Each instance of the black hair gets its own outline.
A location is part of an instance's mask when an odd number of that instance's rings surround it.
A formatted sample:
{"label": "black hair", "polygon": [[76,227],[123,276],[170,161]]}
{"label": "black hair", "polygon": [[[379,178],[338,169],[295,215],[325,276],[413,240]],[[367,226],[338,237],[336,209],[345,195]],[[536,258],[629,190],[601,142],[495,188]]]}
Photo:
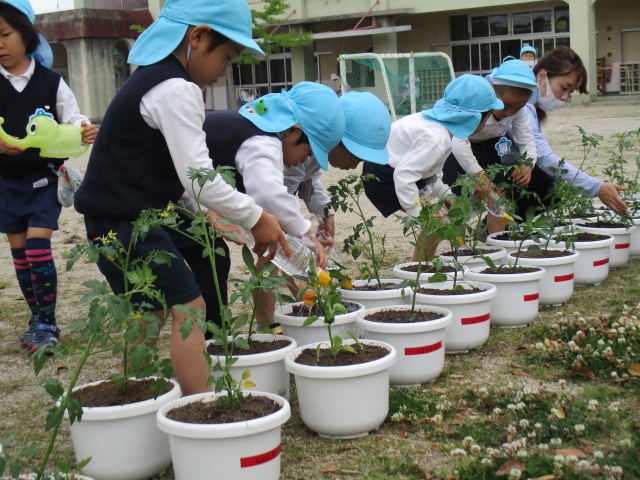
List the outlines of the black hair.
{"label": "black hair", "polygon": [[218,32],[212,29],[209,32],[209,45],[207,51],[208,52],[215,50],[219,46],[231,40],[229,38]]}
{"label": "black hair", "polygon": [[523,87],[519,87],[512,85],[506,85],[500,84],[498,85],[494,84],[494,88],[497,95],[503,95],[508,92],[512,93],[519,98],[530,98],[532,94],[532,90]]}
{"label": "black hair", "polygon": [[15,30],[20,34],[26,47],[26,53],[29,54],[33,53],[36,49],[40,41],[37,32],[27,16],[14,7],[6,3],[2,2],[0,5],[0,16]]}
{"label": "black hair", "polygon": [[307,144],[305,145],[310,145],[309,139],[307,135],[300,128],[300,136],[297,142],[296,141],[296,145]]}

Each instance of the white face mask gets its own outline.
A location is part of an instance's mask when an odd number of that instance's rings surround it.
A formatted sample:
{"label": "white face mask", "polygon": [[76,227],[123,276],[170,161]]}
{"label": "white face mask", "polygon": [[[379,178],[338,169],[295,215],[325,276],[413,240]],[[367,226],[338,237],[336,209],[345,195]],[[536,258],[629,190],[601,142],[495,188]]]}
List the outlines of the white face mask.
{"label": "white face mask", "polygon": [[546,92],[545,96],[539,97],[538,102],[539,107],[546,112],[553,112],[561,108],[566,102],[554,96],[548,77],[549,76],[545,76],[546,86]]}
{"label": "white face mask", "polygon": [[537,60],[523,60],[525,64],[526,64],[531,68],[533,68],[537,62],[535,61]]}

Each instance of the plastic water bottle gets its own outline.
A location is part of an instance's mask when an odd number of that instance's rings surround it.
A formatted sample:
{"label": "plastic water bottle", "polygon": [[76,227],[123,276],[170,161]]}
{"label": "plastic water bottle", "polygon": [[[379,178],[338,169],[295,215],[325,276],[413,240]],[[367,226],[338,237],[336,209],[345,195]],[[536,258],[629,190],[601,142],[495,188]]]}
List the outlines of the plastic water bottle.
{"label": "plastic water bottle", "polygon": [[[286,234],[284,234],[291,251],[291,256],[287,257],[279,244],[275,257],[270,261],[286,274],[291,275],[306,275],[309,267],[310,256],[314,255],[312,251],[297,238]],[[246,238],[242,240],[250,248],[255,247],[255,241],[250,231],[245,230]]]}
{"label": "plastic water bottle", "polygon": [[[430,205],[434,205],[440,200],[438,196],[434,190],[434,183],[427,183],[423,188],[419,190],[419,197],[423,199],[427,203]],[[445,222],[448,222],[448,209],[444,204],[442,207],[436,214],[441,216]]]}
{"label": "plastic water bottle", "polygon": [[512,221],[514,220],[512,216],[508,214],[500,203],[501,202],[501,198],[494,190],[490,190],[491,204],[485,201],[481,201],[488,212],[497,217]]}

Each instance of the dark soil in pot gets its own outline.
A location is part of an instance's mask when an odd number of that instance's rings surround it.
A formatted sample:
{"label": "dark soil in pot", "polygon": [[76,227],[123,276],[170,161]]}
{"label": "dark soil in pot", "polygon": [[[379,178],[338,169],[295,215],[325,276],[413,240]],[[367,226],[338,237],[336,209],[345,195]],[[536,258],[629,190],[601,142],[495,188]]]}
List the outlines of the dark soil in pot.
{"label": "dark soil in pot", "polygon": [[421,310],[417,310],[413,312],[409,309],[396,310],[392,309],[387,309],[385,310],[367,314],[364,319],[369,321],[381,323],[414,323],[431,321],[443,318],[443,314],[439,312]]}
{"label": "dark soil in pot", "polygon": [[557,240],[558,241],[583,242],[591,242],[603,240],[610,238],[610,236],[606,235],[599,234],[586,232],[579,232],[573,235],[565,237],[558,237]]}
{"label": "dark soil in pot", "polygon": [[353,285],[352,291],[376,291],[387,290],[398,289],[398,283],[388,282],[381,282],[381,288],[376,281],[372,281],[374,282],[368,284],[362,285]]}
{"label": "dark soil in pot", "polygon": [[522,234],[517,232],[511,232],[507,231],[497,235],[493,236],[493,238],[497,240],[510,241],[521,241],[529,239],[530,237],[523,238]]}
{"label": "dark soil in pot", "polygon": [[501,251],[497,248],[493,249],[488,249],[476,250],[469,248],[467,249],[461,249],[456,252],[451,250],[446,252],[444,252],[440,255],[445,256],[476,256],[487,255]]}
{"label": "dark soil in pot", "polygon": [[342,349],[334,358],[329,349],[324,348],[320,350],[320,358],[318,359],[316,348],[309,348],[303,349],[295,359],[296,363],[313,366],[344,366],[360,364],[370,362],[387,356],[390,352],[385,348],[380,346],[367,344],[353,344],[352,346],[356,352],[354,353]]}
{"label": "dark soil in pot", "polygon": [[[440,272],[447,273],[451,273],[456,271],[455,267],[448,265],[444,265],[439,268],[431,264],[422,264],[421,267],[421,273],[435,273]],[[417,264],[413,265],[408,265],[401,268],[402,271],[414,272],[417,273],[418,269],[418,265]]]}
{"label": "dark soil in pot", "polygon": [[[126,391],[120,384],[112,381],[108,381],[97,384],[84,387],[72,392],[71,396],[75,399],[79,399],[83,407],[99,407],[120,406],[139,402],[155,398],[154,397],[151,386],[156,380],[148,378],[149,379],[128,379]],[[173,389],[174,384],[167,382],[166,388],[159,393],[159,396]]]}
{"label": "dark soil in pot", "polygon": [[446,289],[430,288],[424,287],[420,289],[419,293],[425,294],[436,295],[462,295],[482,292],[486,290],[477,287],[465,288],[460,290],[454,289]]}
{"label": "dark soil in pot", "polygon": [[[292,343],[289,339],[259,340],[252,339],[249,343],[249,349],[246,350],[238,348],[234,348],[233,355],[236,356],[240,356],[256,354],[274,351],[285,348]],[[215,345],[212,343],[207,346],[207,351],[209,355],[224,355],[223,346],[221,345]]]}
{"label": "dark soil in pot", "polygon": [[[304,305],[293,305],[292,311],[289,315],[293,316],[302,317],[308,317],[314,315],[320,316],[324,316],[324,311],[321,312],[319,308],[315,305],[311,307]],[[356,311],[361,308],[359,305],[353,302],[343,301],[342,304],[346,309],[349,314]]]}
{"label": "dark soil in pot", "polygon": [[512,266],[504,265],[502,266],[498,266],[495,271],[488,267],[478,272],[480,273],[487,274],[514,274],[535,272],[541,269],[534,267],[516,266]]}
{"label": "dark soil in pot", "polygon": [[628,228],[628,226],[623,223],[619,222],[603,221],[602,219],[601,221],[589,222],[579,224],[579,226],[582,226],[594,228]]}
{"label": "dark soil in pot", "polygon": [[520,258],[556,258],[573,255],[575,253],[570,251],[564,250],[551,250],[543,249],[539,251],[529,251],[519,252],[516,256]]}
{"label": "dark soil in pot", "polygon": [[207,401],[199,400],[170,410],[165,414],[169,419],[185,423],[202,424],[224,424],[245,421],[263,417],[280,410],[281,406],[272,399],[262,396],[246,395],[243,400],[243,405],[236,405],[228,406],[222,405],[217,401]]}

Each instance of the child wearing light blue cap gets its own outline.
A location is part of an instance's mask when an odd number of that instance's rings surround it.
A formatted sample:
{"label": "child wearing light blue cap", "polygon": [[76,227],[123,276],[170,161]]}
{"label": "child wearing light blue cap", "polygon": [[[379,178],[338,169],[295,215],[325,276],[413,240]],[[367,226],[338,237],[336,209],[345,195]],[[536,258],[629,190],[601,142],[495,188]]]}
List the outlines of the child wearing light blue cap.
{"label": "child wearing light blue cap", "polygon": [[520,53],[520,59],[531,68],[535,66],[537,62],[537,52],[535,48],[529,45],[526,45],[521,48]]}
{"label": "child wearing light blue cap", "polygon": [[[482,128],[492,110],[502,109],[504,105],[496,96],[494,89],[482,77],[465,74],[448,83],[444,93],[444,97],[437,101],[432,109],[409,115],[393,123],[387,146],[389,154],[389,165],[364,164],[363,173],[371,173],[377,176],[380,182],[365,182],[365,193],[377,209],[386,217],[401,209],[411,216],[417,216],[421,208],[418,201],[421,195],[420,190],[426,183],[433,184],[432,189],[438,196],[447,192],[448,188],[438,177],[446,160],[451,153],[453,137],[466,138]],[[418,260],[418,254],[416,250],[413,259]]]}
{"label": "child wearing light blue cap", "polygon": [[[448,159],[444,169],[443,182],[450,184],[454,183],[458,175],[465,172],[478,174],[483,179],[481,172],[490,164],[501,163],[503,157],[511,152],[511,144],[515,143],[520,152],[525,152],[535,165],[537,155],[536,146],[527,112],[522,108],[528,103],[536,103],[538,96],[538,85],[531,69],[521,60],[514,59],[502,63],[492,75],[491,84],[495,90],[497,96],[504,104],[504,109],[494,109],[482,130],[466,138],[457,138],[453,139],[452,157]],[[520,185],[527,185],[531,180],[532,167],[523,165],[511,174],[510,180]],[[489,182],[479,182],[476,186],[476,195],[480,198],[485,198],[487,190],[496,187]],[[489,216],[489,233],[503,228],[500,219]],[[507,138],[506,131],[511,128],[512,138]]]}
{"label": "child wearing light blue cap", "polygon": [[[58,344],[60,331],[56,321],[57,286],[57,273],[51,246],[52,231],[57,230],[61,207],[57,197],[58,171],[65,160],[41,157],[38,148],[23,149],[0,140],[0,231],[7,234],[19,286],[30,310],[28,330],[21,335],[20,342],[31,354],[40,348],[52,347]],[[35,116],[42,115],[52,118],[60,124],[71,124],[78,128],[85,127],[82,136],[84,143],[93,143],[97,130],[79,110],[75,96],[59,74],[50,69],[54,57],[48,43],[34,28],[35,15],[28,0],[0,0],[0,115],[3,129],[11,136],[21,138],[34,132],[26,132],[26,127]]]}
{"label": "child wearing light blue cap", "polygon": [[[237,191],[218,176],[194,193],[188,170],[212,168],[203,128],[205,114],[201,89],[225,74],[227,64],[246,48],[259,55],[264,55],[253,39],[251,13],[245,0],[167,0],[158,18],[136,41],[129,55],[129,62],[140,66],[117,93],[107,111],[90,157],[84,180],[75,197],[75,208],[84,215],[88,239],[96,242],[113,231],[124,244],[129,244],[133,221],[144,209],[164,209],[169,202],[178,202],[185,192],[192,198],[198,197],[203,206],[252,231],[255,241],[254,251],[260,255],[268,249],[273,257],[279,243],[287,255],[290,251],[276,218],[264,211],[249,197]],[[144,240],[137,243],[132,257],[142,257],[147,251],[164,250],[176,256],[171,265],[152,265],[156,287],[163,293],[172,315],[171,361],[184,395],[207,391],[208,366],[203,354],[205,348],[203,332],[196,328],[183,340],[180,330],[186,316],[173,306],[179,305],[205,310],[205,303],[193,273],[188,267],[181,252],[182,247],[165,229],[152,229]],[[116,294],[124,293],[124,277],[106,260],[101,258],[98,265]],[[138,305],[149,300],[141,296],[131,300]],[[155,314],[164,315],[160,305],[154,305]]]}

